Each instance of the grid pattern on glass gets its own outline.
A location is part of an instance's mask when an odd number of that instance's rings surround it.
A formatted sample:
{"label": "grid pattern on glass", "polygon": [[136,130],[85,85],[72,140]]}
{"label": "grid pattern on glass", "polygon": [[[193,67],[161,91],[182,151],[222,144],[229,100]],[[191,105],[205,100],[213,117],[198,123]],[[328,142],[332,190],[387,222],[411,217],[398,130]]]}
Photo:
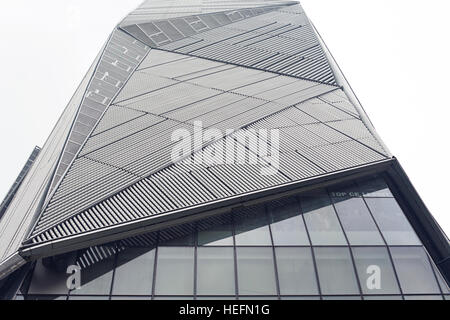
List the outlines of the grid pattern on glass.
{"label": "grid pattern on glass", "polygon": [[[401,246],[390,246],[389,235],[376,218],[378,209],[386,210],[385,200],[395,201],[384,188],[385,184],[379,181],[372,183],[364,181],[369,185],[363,193],[359,184],[335,187],[253,207],[237,209],[228,214],[157,232],[151,236],[151,244],[126,248],[82,271],[82,288],[69,292],[64,288],[66,279],[65,274],[37,263],[27,295],[22,295],[28,290],[22,290],[19,298],[38,299],[81,299],[85,298],[138,299],[264,299],[395,299],[429,297],[441,297],[448,293],[443,286],[441,276],[421,245],[405,218],[402,223],[409,228],[409,237],[403,238]],[[361,243],[355,240],[362,238],[357,234],[352,237],[352,232],[362,232],[363,229],[371,234]],[[413,273],[420,278],[411,282]],[[350,221],[353,216],[357,222]]]}

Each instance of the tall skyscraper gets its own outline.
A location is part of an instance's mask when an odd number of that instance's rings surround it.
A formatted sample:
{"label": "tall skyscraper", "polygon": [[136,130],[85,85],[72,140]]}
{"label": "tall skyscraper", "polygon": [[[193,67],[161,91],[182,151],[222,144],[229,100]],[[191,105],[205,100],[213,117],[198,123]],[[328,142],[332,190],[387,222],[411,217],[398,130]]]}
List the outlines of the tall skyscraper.
{"label": "tall skyscraper", "polygon": [[303,299],[449,299],[450,251],[449,240],[430,214],[395,157],[383,143],[325,44],[298,2],[270,0],[229,1],[209,0],[148,0],[126,17],[113,31],[38,155],[33,153],[34,163],[21,174],[19,183],[3,204],[0,225],[0,291],[4,299]]}

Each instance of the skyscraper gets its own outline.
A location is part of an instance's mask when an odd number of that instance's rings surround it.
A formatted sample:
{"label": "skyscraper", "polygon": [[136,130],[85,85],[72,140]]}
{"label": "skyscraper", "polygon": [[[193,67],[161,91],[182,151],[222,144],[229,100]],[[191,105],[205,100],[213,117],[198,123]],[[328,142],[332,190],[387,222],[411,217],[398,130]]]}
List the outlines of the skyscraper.
{"label": "skyscraper", "polygon": [[449,297],[450,251],[448,239],[426,208],[394,156],[383,143],[323,41],[297,1],[280,1],[148,0],[118,24],[113,31],[31,167],[20,176],[20,183],[5,203],[0,224],[0,272],[2,297],[21,299],[220,299],[445,299]]}

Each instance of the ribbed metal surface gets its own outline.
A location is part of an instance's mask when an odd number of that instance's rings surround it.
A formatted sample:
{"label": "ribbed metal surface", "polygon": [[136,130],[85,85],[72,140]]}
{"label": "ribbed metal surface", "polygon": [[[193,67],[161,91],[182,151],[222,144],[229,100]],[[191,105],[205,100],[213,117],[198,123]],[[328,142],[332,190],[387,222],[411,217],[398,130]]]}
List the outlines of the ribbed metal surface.
{"label": "ribbed metal surface", "polygon": [[[220,11],[238,10],[242,9],[240,12],[245,16],[250,15],[252,11],[248,9],[269,6],[287,5],[295,3],[294,1],[262,0],[248,1],[242,1],[194,0],[184,0],[181,2],[178,0],[150,0],[145,2],[125,18],[120,25],[125,26],[143,23],[155,20],[164,20],[172,18],[184,17],[194,15],[206,15],[209,13],[216,13]],[[229,19],[236,19],[233,14]],[[208,19],[205,19],[204,23],[208,23]],[[215,25],[211,21],[208,25]]]}
{"label": "ribbed metal surface", "polygon": [[144,113],[134,110],[127,109],[112,105],[108,109],[104,115],[101,122],[98,125],[93,132],[92,135],[93,136],[100,134],[122,124],[135,119],[145,114]]}
{"label": "ribbed metal surface", "polygon": [[[210,6],[202,8],[189,9],[189,6],[181,6],[178,2],[178,9],[173,5],[161,3],[159,9],[159,14],[154,11],[157,4],[151,4],[153,11],[138,9],[140,15],[134,13],[133,18],[127,18],[121,25],[121,29],[152,48],[178,41],[200,33],[250,18],[281,8],[287,3],[285,2],[266,1],[266,3],[255,6],[253,4],[246,8],[245,2],[237,4],[228,4],[224,6]],[[170,9],[179,10],[175,12],[169,13]]]}
{"label": "ribbed metal surface", "polygon": [[237,22],[195,35],[185,39],[161,45],[163,49],[222,62],[235,64],[292,76],[329,84],[336,84],[334,76],[320,44],[310,24],[298,5],[298,12],[292,11],[283,11],[283,8],[246,20]]}
{"label": "ribbed metal surface", "polygon": [[[154,46],[162,45],[162,50],[152,49],[144,60],[146,48],[140,48],[142,54],[127,71],[110,69],[113,60],[101,61],[98,72],[111,72],[125,77],[126,85],[109,98],[104,107],[109,106],[98,123],[92,121],[92,128],[78,140],[83,146],[80,152],[72,149],[77,156],[31,232],[28,242],[36,244],[138,221],[145,218],[229,198],[386,159],[386,153],[364,124],[358,112],[341,89],[336,86],[333,74],[311,27],[300,6],[288,6],[281,8],[245,9],[242,2],[208,2],[215,11],[225,11],[236,5],[241,9],[233,12],[185,16],[198,4],[191,2],[167,1],[157,10],[158,2],[151,3],[137,10],[148,19],[121,25],[137,39]],[[175,130],[183,130],[192,136],[190,154],[174,164],[171,156],[175,143],[171,136]],[[86,265],[121,248],[122,245],[93,247],[84,254],[81,264]],[[216,141],[208,141],[193,134],[200,126],[222,131]],[[227,149],[231,144],[234,151],[239,150],[230,163],[224,154],[220,160],[215,151]],[[259,129],[279,129],[280,146]],[[147,18],[163,8],[170,8],[165,19],[156,20]],[[268,154],[246,145],[247,138],[256,145],[268,145]],[[172,234],[181,235],[183,230],[163,231],[160,236],[170,239]],[[126,240],[131,245],[153,240],[137,237]],[[110,88],[96,80],[92,82],[106,92]],[[273,169],[273,175],[261,174],[263,169]],[[279,163],[269,157],[279,153]],[[125,62],[114,56],[116,64]]]}
{"label": "ribbed metal surface", "polygon": [[[125,115],[122,122],[107,113],[98,125],[106,128],[102,132],[91,136],[34,229],[34,241],[39,242],[115,225],[153,215],[180,209],[301,179],[384,159],[384,155],[360,139],[372,136],[359,118],[333,105],[333,101],[340,102],[344,100],[341,92],[334,95],[340,99],[329,99],[329,93],[337,91],[334,87],[238,67],[219,71],[213,67],[209,73],[204,73],[199,58],[187,59],[192,62],[179,70],[172,68],[166,71],[186,80],[182,81],[156,75],[162,73],[164,65],[176,65],[184,61],[171,54],[171,59],[163,59],[159,51],[155,56],[162,61],[157,66],[144,69],[137,78],[132,77],[124,90],[127,98],[112,109],[115,115],[126,114],[123,110],[118,113],[117,108],[144,113],[132,119]],[[252,123],[249,129],[271,129],[280,128],[280,170],[273,176],[260,176],[261,168],[270,165],[256,154],[257,164],[245,164],[245,159],[238,159],[238,165],[192,165],[193,158],[172,166],[171,153],[174,143],[171,139],[172,132],[177,129],[185,129],[192,133],[195,121],[202,121],[203,126],[224,130],[243,128]],[[204,158],[211,154],[211,148],[224,147],[225,139],[196,152]],[[232,135],[237,141],[240,134],[249,134],[244,128]],[[98,205],[98,199],[106,199]],[[130,182],[135,184],[124,189]],[[200,71],[199,77],[192,76]],[[210,69],[211,65],[206,64],[205,68]],[[322,100],[322,94],[329,100]],[[149,87],[151,92],[144,93]],[[167,80],[173,81],[167,86]],[[335,153],[336,159],[330,153]]]}
{"label": "ribbed metal surface", "polygon": [[3,201],[1,202],[0,207],[0,221],[1,219],[8,208],[16,193],[25,178],[25,177],[28,173],[41,150],[39,147],[35,147],[32,152],[23,168],[19,174],[11,188],[9,190]]}
{"label": "ribbed metal surface", "polygon": [[74,120],[79,106],[81,102],[90,80],[95,71],[95,67],[100,58],[100,53],[85,76],[77,90],[58,121],[30,170],[23,181],[11,203],[0,222],[0,232],[1,236],[0,247],[0,267],[3,267],[5,261],[16,252],[17,252],[27,234],[36,215],[40,209],[41,201],[45,200],[47,193],[47,188],[51,182],[52,175],[58,163],[58,157],[62,151],[67,137],[70,131],[70,127]]}
{"label": "ribbed metal surface", "polygon": [[143,60],[149,49],[148,47],[119,30],[114,30],[98,63],[95,73],[90,82],[80,106],[74,123],[70,133],[53,180],[51,190],[57,185],[85,141],[100,118],[115,96],[123,86],[126,81],[133,72],[139,63]]}

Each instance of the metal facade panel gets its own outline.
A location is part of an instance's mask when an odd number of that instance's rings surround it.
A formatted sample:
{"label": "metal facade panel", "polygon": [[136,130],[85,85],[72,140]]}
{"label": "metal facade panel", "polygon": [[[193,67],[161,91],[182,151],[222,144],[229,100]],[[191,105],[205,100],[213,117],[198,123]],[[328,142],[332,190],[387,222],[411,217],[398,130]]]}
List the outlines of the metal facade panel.
{"label": "metal facade panel", "polygon": [[[165,58],[164,53],[153,50],[146,60],[149,65],[153,54],[157,62],[134,74],[121,93],[119,105],[114,107],[145,114],[130,120],[128,116],[124,116],[122,125],[120,119],[115,119],[112,128],[90,137],[60,188],[48,206],[33,234],[37,236],[53,225],[57,228],[59,224],[74,225],[77,216],[88,216],[89,203],[94,204],[99,219],[106,210],[113,210],[107,226],[124,223],[151,214],[157,214],[252,191],[266,188],[309,177],[313,177],[324,173],[383,159],[382,155],[359,142],[343,146],[350,154],[339,152],[341,159],[333,160],[328,155],[334,144],[348,142],[368,135],[352,131],[360,120],[333,105],[334,101],[341,102],[343,97],[326,102],[318,98],[338,90],[336,87],[240,67],[220,69],[218,64],[198,58],[183,59],[181,55],[167,53],[170,58]],[[282,142],[280,146],[281,160],[279,173],[274,176],[261,176],[257,174],[267,163],[254,153],[260,164],[198,166],[194,169],[184,169],[193,164],[173,165],[171,155],[174,143],[171,138],[171,133],[178,128],[193,133],[195,121],[201,121],[204,128],[240,130],[233,135],[235,141],[249,124],[251,129],[266,128],[281,128]],[[99,199],[114,199],[117,193],[130,209],[121,212],[116,205],[96,204]],[[210,149],[225,143],[223,138],[202,150],[195,150],[196,154],[209,155]],[[94,219],[85,218],[82,228],[94,228]],[[98,125],[108,127],[110,120],[108,111]],[[131,192],[132,184],[136,181],[146,181],[141,188]],[[73,177],[82,174],[80,170],[93,173],[83,175],[88,178],[76,181]],[[339,122],[343,133],[327,124]],[[111,183],[104,189],[101,183],[118,180],[122,185]],[[51,239],[52,233],[45,233],[45,239]],[[119,115],[123,112],[111,111]],[[184,80],[175,80],[174,76]]]}
{"label": "metal facade panel", "polygon": [[[89,94],[80,93],[78,106],[73,107],[72,122],[77,108],[81,105],[57,175],[61,177],[26,241],[26,245],[39,245],[72,237],[94,239],[97,234],[113,233],[125,224],[132,226],[151,217],[227,200],[356,167],[384,160],[388,157],[381,144],[365,126],[359,111],[337,84],[325,53],[314,31],[300,6],[280,1],[165,1],[148,1],[124,20],[114,32],[96,68],[92,81],[85,83]],[[186,157],[174,163],[171,156],[175,142],[171,136],[178,128],[191,134],[200,127],[199,120],[202,127],[221,130],[220,136],[213,141],[194,136],[191,142],[194,146]],[[231,140],[233,150],[243,150],[231,164],[214,156],[216,151],[226,148]],[[245,146],[246,138],[268,146],[270,155],[279,154],[279,163],[260,150]],[[280,145],[262,133],[261,129],[279,129]],[[95,249],[99,257],[108,255],[109,246],[100,246]],[[274,175],[262,175],[262,169],[274,169]],[[83,264],[88,265],[91,252],[86,254]],[[136,243],[148,240],[134,237]],[[52,157],[61,154],[62,146]],[[161,48],[150,50],[149,46]]]}
{"label": "metal facade panel", "polygon": [[85,94],[81,102],[67,142],[63,153],[59,162],[57,171],[52,183],[51,190],[57,185],[69,166],[75,158],[82,145],[106,109],[132,73],[148,52],[149,48],[138,41],[119,30],[114,30],[103,51],[96,67],[95,73],[90,81]]}
{"label": "metal facade panel", "polygon": [[16,179],[12,186],[9,190],[3,201],[1,202],[0,207],[0,221],[8,208],[16,193],[26,176],[30,170],[41,150],[37,145],[33,150],[26,163]]}
{"label": "metal facade panel", "polygon": [[74,121],[77,111],[90,80],[95,70],[95,66],[101,56],[99,55],[85,76],[71,100],[61,116],[43,147],[34,164],[20,186],[14,198],[0,222],[0,232],[2,239],[0,242],[0,271],[9,267],[5,261],[17,252],[25,237],[38,210],[40,210],[41,201],[45,199],[47,192],[47,188],[51,182],[52,176],[58,161],[58,157],[62,151],[69,132],[71,123]]}

